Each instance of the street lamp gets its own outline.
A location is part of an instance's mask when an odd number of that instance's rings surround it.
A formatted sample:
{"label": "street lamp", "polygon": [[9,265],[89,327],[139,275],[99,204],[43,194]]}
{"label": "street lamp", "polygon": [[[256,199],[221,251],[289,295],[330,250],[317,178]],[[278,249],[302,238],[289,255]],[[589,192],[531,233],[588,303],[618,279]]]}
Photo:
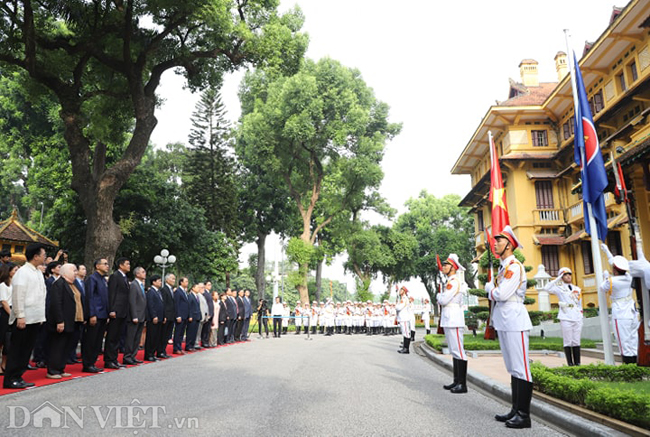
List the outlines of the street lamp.
{"label": "street lamp", "polygon": [[535,287],[538,293],[538,305],[540,311],[550,311],[550,306],[549,293],[544,290],[545,287],[548,283],[551,278],[551,276],[547,273],[544,265],[541,263],[538,267],[538,270],[534,278],[536,281]]}
{"label": "street lamp", "polygon": [[283,275],[280,274],[276,271],[273,272],[268,274],[266,277],[267,282],[273,282],[273,300],[275,303],[275,299],[278,295],[278,285],[281,280],[283,280]]}
{"label": "street lamp", "polygon": [[168,249],[162,249],[159,255],[154,256],[154,262],[158,267],[162,268],[162,276],[164,282],[165,274],[165,269],[172,266],[176,262],[176,258],[174,255],[170,255]]}

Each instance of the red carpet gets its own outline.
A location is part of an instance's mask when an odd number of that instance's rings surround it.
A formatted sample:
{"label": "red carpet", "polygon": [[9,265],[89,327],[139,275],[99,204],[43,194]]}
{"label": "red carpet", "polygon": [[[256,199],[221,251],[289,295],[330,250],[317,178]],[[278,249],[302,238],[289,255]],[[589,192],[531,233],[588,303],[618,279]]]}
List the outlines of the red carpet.
{"label": "red carpet", "polygon": [[[23,379],[27,382],[32,382],[36,386],[26,389],[4,389],[0,383],[0,396],[12,393],[35,389],[44,386],[69,381],[78,378],[93,376],[116,371],[128,371],[128,368],[135,367],[130,365],[125,368],[120,370],[114,369],[105,369],[102,373],[96,374],[82,372],[82,364],[68,364],[65,368],[65,372],[71,374],[71,377],[56,379],[50,379],[46,378],[47,368],[39,368],[35,370],[28,370],[23,375]],[[220,346],[210,349],[206,349],[190,352],[184,352],[187,354],[199,353],[205,351],[245,343],[247,342],[239,342]],[[100,355],[96,364],[97,367],[104,368],[103,356]],[[171,354],[172,344],[167,347],[171,359],[184,356]],[[144,361],[144,350],[139,350],[137,354],[137,359]],[[142,364],[137,364],[140,366],[155,363],[146,361]],[[122,363],[122,354],[119,354],[119,362]],[[2,380],[2,375],[0,375],[0,380]]]}

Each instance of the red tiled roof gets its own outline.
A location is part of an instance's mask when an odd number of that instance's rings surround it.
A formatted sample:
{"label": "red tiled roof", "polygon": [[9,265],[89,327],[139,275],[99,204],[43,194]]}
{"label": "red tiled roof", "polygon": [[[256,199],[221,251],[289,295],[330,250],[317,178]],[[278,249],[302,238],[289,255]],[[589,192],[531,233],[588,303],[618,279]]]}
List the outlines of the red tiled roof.
{"label": "red tiled roof", "polygon": [[541,83],[536,87],[525,87],[528,92],[524,94],[521,94],[499,103],[498,106],[541,106],[557,85],[556,81],[551,83]]}
{"label": "red tiled roof", "polygon": [[36,242],[51,246],[58,247],[58,242],[51,240],[21,223],[18,219],[15,209],[10,218],[0,221],[0,240],[13,241],[26,243],[28,244]]}

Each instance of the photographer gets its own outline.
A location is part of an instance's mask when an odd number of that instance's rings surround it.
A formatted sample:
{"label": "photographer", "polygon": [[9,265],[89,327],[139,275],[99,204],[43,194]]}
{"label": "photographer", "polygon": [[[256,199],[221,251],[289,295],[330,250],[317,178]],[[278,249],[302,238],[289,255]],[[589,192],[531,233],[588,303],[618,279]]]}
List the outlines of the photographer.
{"label": "photographer", "polygon": [[262,339],[262,326],[263,324],[266,334],[266,338],[270,337],[269,336],[268,319],[264,317],[269,317],[269,312],[266,300],[261,298],[258,302],[257,312],[258,316],[258,325],[259,335]]}

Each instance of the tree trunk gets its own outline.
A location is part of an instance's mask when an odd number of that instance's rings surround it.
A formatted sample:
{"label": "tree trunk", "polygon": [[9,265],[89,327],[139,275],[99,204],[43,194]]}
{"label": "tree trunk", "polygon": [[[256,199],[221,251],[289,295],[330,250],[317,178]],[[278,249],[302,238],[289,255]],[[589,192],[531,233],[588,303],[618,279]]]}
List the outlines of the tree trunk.
{"label": "tree trunk", "polygon": [[114,196],[109,196],[104,193],[97,193],[94,189],[88,193],[84,194],[80,194],[80,200],[84,205],[87,221],[85,248],[84,255],[85,265],[89,268],[93,265],[93,261],[98,258],[106,258],[112,267],[118,247],[123,240],[123,236],[119,227],[113,219],[113,212]]}
{"label": "tree trunk", "polygon": [[299,269],[302,274],[303,278],[303,282],[296,287],[299,293],[300,301],[303,303],[309,303],[308,285],[307,287],[309,268],[309,263],[304,263],[299,266]]}
{"label": "tree trunk", "polygon": [[258,250],[257,267],[255,276],[255,280],[258,294],[258,299],[264,299],[265,293],[265,250],[265,241],[267,236],[266,234],[258,233],[258,238],[256,242]]}
{"label": "tree trunk", "polygon": [[226,272],[225,276],[226,276],[225,280],[226,284],[226,288],[230,288],[230,272]]}
{"label": "tree trunk", "polygon": [[321,294],[322,284],[322,266],[323,260],[320,260],[317,265],[316,270],[316,276],[315,280],[316,286],[316,300],[320,302],[321,298],[320,299]]}

